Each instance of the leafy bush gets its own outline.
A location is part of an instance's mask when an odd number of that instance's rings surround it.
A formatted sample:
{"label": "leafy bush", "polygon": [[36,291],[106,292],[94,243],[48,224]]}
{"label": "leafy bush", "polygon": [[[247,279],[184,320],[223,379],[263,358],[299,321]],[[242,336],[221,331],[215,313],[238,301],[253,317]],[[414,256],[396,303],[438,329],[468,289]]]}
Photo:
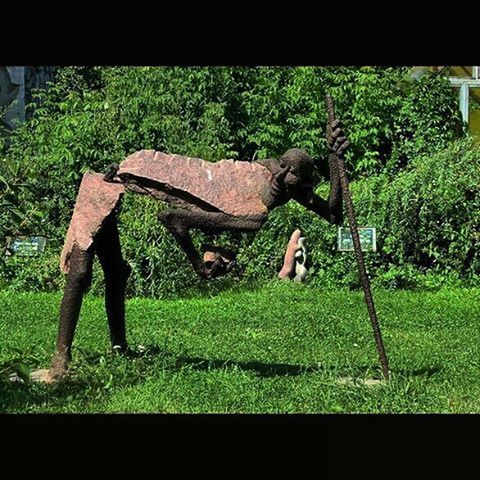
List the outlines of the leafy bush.
{"label": "leafy bush", "polygon": [[395,172],[407,165],[409,161],[423,154],[447,148],[450,142],[461,135],[462,129],[462,123],[456,99],[452,95],[452,88],[448,81],[443,77],[431,74],[423,76],[419,81],[413,83],[403,83],[404,96],[400,104],[400,108],[393,120],[393,134],[397,139],[392,145],[392,153],[387,162],[387,170]]}
{"label": "leafy bush", "polygon": [[[248,67],[196,68],[124,67],[116,68],[61,68],[57,83],[46,93],[41,93],[31,119],[22,126],[1,146],[0,239],[12,234],[43,234],[49,238],[46,254],[38,259],[0,259],[0,285],[16,289],[58,289],[64,280],[57,270],[58,259],[82,175],[90,169],[102,172],[110,164],[138,150],[148,148],[218,161],[223,158],[256,159],[277,156],[293,146],[305,148],[312,156],[326,158],[324,131],[326,119],[324,96],[328,90],[335,98],[338,116],[343,120],[351,145],[347,161],[360,222],[378,226],[380,242],[385,237],[386,253],[366,255],[369,265],[387,274],[391,265],[402,266],[412,262],[414,268],[426,266],[421,242],[412,251],[410,234],[416,228],[422,238],[427,238],[431,217],[425,217],[426,225],[405,225],[402,215],[408,215],[408,178],[413,181],[417,167],[408,164],[416,157],[444,148],[457,133],[456,96],[444,78],[427,77],[404,88],[401,81],[407,68],[355,67],[312,67],[252,68]],[[120,226],[125,255],[134,268],[128,294],[162,296],[203,290],[207,295],[232,284],[236,279],[221,278],[205,285],[194,276],[184,254],[156,218],[156,212],[165,206],[147,198],[127,194],[122,207]],[[266,226],[254,239],[247,234],[240,240],[230,235],[218,235],[215,241],[235,247],[245,268],[244,279],[249,282],[271,278],[281,266],[285,244],[296,227],[305,230],[311,251],[311,281],[339,283],[355,288],[358,283],[353,255],[335,253],[336,228],[316,219],[298,205],[289,204],[273,212]],[[457,246],[447,253],[439,242],[433,243],[436,255],[447,255],[450,261],[436,260],[435,268],[452,270],[462,263],[462,276],[477,269],[469,235],[462,234]],[[424,200],[430,216],[438,218],[443,207]],[[92,289],[99,293],[102,281],[97,268]],[[462,222],[451,211],[450,232]],[[321,182],[319,192],[326,196],[329,187]],[[395,184],[395,175],[404,168],[406,172]],[[463,247],[467,250],[455,262],[453,258]],[[403,252],[394,254],[389,249],[397,246]],[[198,244],[204,236],[196,234],[195,240]],[[393,227],[389,220],[390,215],[396,219]],[[431,180],[425,172],[421,181]],[[453,171],[462,175],[460,166]],[[448,188],[455,189],[453,179]]]}
{"label": "leafy bush", "polygon": [[426,155],[418,158],[404,171],[394,178],[385,196],[383,222],[389,226],[389,232],[384,241],[383,250],[386,260],[398,265],[411,263],[424,270],[433,269],[446,274],[455,273],[461,276],[471,276],[480,274],[480,258],[476,245],[478,241],[480,229],[480,189],[478,182],[480,171],[480,148],[473,140],[469,139],[464,141],[452,143],[450,147],[433,155]]}
{"label": "leafy bush", "polygon": [[[28,190],[33,177],[30,168],[25,168],[18,162],[11,158],[0,158],[0,237],[1,241],[0,248],[0,260],[4,257],[6,250],[6,240],[8,236],[21,234],[28,224],[37,221],[42,218],[42,213],[34,202],[20,202],[22,190]],[[6,139],[0,137],[0,146],[5,145]]]}

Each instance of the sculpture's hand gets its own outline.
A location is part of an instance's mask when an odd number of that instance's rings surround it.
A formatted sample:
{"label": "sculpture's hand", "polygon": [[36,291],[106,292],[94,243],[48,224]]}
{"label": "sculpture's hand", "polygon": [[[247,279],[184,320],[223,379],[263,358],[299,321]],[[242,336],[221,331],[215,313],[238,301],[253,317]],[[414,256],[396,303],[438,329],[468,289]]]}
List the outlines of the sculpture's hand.
{"label": "sculpture's hand", "polygon": [[290,166],[288,164],[287,166],[282,168],[274,175],[272,183],[272,187],[275,193],[280,193],[285,191],[285,178],[287,174],[288,174],[290,170]]}
{"label": "sculpture's hand", "polygon": [[329,149],[334,153],[340,156],[344,153],[346,149],[350,144],[344,133],[340,120],[335,120],[327,124],[327,131],[326,136]]}

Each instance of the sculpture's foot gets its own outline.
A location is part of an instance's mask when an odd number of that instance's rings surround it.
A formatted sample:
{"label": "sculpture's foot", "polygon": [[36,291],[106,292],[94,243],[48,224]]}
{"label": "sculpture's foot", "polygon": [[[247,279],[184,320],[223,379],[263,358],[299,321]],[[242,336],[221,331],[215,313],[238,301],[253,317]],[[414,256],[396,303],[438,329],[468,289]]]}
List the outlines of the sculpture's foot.
{"label": "sculpture's foot", "polygon": [[38,381],[43,381],[47,383],[53,383],[62,379],[67,375],[67,370],[68,360],[66,354],[57,353],[54,358],[51,366],[47,374],[43,376],[43,379]]}
{"label": "sculpture's foot", "polygon": [[30,381],[50,384],[55,382],[55,379],[52,377],[49,369],[38,369],[40,370],[35,370],[31,372]]}

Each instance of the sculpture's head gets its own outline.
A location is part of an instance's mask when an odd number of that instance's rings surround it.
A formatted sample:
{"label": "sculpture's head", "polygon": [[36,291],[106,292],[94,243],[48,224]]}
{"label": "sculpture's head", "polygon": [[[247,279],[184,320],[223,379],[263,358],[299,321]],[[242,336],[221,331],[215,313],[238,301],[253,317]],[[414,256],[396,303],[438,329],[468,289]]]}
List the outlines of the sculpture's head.
{"label": "sculpture's head", "polygon": [[282,169],[288,167],[290,168],[284,180],[286,187],[290,190],[301,188],[312,188],[313,184],[314,161],[303,149],[293,148],[287,151],[279,158],[279,162]]}

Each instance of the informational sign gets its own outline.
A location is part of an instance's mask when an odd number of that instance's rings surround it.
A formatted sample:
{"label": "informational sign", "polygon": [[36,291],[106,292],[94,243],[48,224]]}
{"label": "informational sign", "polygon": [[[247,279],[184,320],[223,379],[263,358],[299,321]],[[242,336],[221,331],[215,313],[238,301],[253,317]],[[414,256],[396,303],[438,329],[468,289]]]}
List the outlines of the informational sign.
{"label": "informational sign", "polygon": [[[377,249],[376,244],[376,231],[375,227],[358,227],[358,232],[359,234],[361,247],[362,251],[371,251],[376,252]],[[350,227],[339,227],[338,232],[338,242],[337,251],[354,251],[353,239],[351,233]]]}
{"label": "informational sign", "polygon": [[34,256],[38,255],[44,251],[46,243],[46,238],[41,236],[19,236],[15,237],[10,237],[6,240],[8,241],[6,255],[9,256],[13,255],[24,256]]}

